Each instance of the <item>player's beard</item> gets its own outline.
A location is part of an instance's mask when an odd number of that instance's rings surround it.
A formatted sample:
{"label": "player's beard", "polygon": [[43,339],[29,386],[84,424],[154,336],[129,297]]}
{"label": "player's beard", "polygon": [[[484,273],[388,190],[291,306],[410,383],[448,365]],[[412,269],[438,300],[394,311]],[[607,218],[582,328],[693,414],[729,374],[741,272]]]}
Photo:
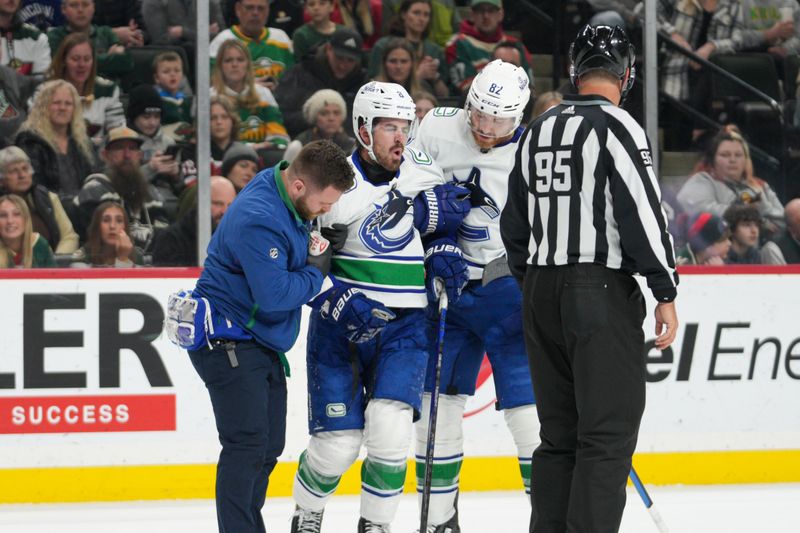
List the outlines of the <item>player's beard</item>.
{"label": "player's beard", "polygon": [[[373,152],[378,164],[385,169],[391,172],[396,172],[399,168],[402,161],[402,152],[404,148],[403,143],[396,143],[384,151],[378,151],[373,148]],[[398,157],[392,152],[400,151],[400,156]]]}

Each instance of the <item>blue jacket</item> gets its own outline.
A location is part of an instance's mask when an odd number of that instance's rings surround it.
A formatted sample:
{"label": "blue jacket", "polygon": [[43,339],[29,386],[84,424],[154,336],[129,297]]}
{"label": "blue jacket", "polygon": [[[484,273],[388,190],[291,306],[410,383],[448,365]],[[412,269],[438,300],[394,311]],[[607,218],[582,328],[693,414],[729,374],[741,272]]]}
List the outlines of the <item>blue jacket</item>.
{"label": "blue jacket", "polygon": [[321,271],[307,264],[309,223],[301,218],[290,201],[278,171],[286,168],[289,163],[281,162],[275,167],[262,171],[242,190],[226,212],[210,241],[203,271],[195,289],[195,294],[208,298],[214,313],[221,313],[233,323],[251,333],[259,343],[278,352],[288,351],[295,342],[299,332],[302,306],[319,292],[323,279]]}

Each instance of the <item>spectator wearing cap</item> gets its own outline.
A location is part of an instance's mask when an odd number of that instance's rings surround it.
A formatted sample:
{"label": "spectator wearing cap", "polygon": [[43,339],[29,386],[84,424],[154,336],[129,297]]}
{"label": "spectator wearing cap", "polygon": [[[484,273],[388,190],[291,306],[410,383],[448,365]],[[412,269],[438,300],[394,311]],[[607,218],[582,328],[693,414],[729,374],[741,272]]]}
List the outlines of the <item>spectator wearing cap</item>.
{"label": "spectator wearing cap", "polygon": [[294,63],[294,58],[291,40],[283,30],[266,26],[270,8],[268,0],[236,0],[234,7],[235,13],[239,23],[232,26],[228,29],[222,31],[211,41],[209,53],[212,60],[212,66],[217,57],[219,49],[223,42],[232,39],[236,39],[246,46],[252,58],[253,77],[257,83],[273,91],[285,73]]}
{"label": "spectator wearing cap", "polygon": [[66,21],[63,26],[50,28],[47,36],[51,50],[58,50],[63,40],[71,33],[82,33],[87,34],[94,46],[97,62],[97,72],[102,76],[115,80],[133,70],[133,60],[125,47],[110,26],[99,26],[91,23],[95,10],[94,0],[62,0],[61,9]]}
{"label": "spectator wearing cap", "polygon": [[296,29],[292,36],[295,60],[298,62],[303,60],[305,56],[322,44],[328,42],[334,32],[343,26],[332,21],[331,16],[335,6],[334,0],[305,0],[305,10],[310,20],[300,27]]}
{"label": "spectator wearing cap", "polygon": [[261,163],[258,154],[250,146],[241,143],[232,146],[226,151],[221,170],[221,174],[232,182],[238,194],[253,178],[259,170]]}
{"label": "spectator wearing cap", "polygon": [[155,230],[167,226],[168,222],[164,209],[163,198],[157,189],[147,182],[142,171],[142,146],[144,139],[133,129],[123,126],[110,131],[106,144],[101,154],[105,165],[105,172],[90,175],[74,200],[78,214],[80,233],[84,234],[95,209],[100,203],[108,200],[120,203],[128,216],[130,224],[130,234],[135,246],[147,252]]}
{"label": "spectator wearing cap", "polygon": [[303,115],[303,105],[314,93],[322,89],[333,89],[342,95],[346,103],[348,111],[348,118],[345,123],[349,125],[353,102],[357,91],[366,81],[365,73],[361,66],[363,40],[359,34],[348,28],[340,28],[332,35],[331,40],[318,48],[315,54],[307,57],[300,63],[291,68],[284,77],[275,94],[283,115],[286,128],[290,136],[297,136],[309,127]]}
{"label": "spectator wearing cap", "polygon": [[87,132],[96,146],[101,146],[108,131],[125,123],[123,106],[120,100],[120,89],[114,82],[97,75],[97,66],[93,44],[88,35],[81,33],[72,33],[63,40],[59,48],[54,54],[50,69],[50,79],[63,79],[72,84],[80,96],[82,104],[83,117],[87,124]]}
{"label": "spectator wearing cap", "polygon": [[731,247],[730,232],[726,224],[722,218],[708,212],[702,212],[694,216],[687,218],[685,234],[686,238],[686,246],[676,251],[676,262],[680,265],[724,265]]}
{"label": "spectator wearing cap", "polygon": [[307,123],[312,126],[295,138],[303,145],[316,140],[327,139],[333,141],[347,154],[351,153],[355,146],[356,140],[345,133],[343,126],[344,121],[347,115],[347,109],[345,101],[339,93],[331,89],[323,89],[314,93],[303,105],[303,113]]}
{"label": "spectator wearing cap", "polygon": [[471,18],[463,21],[458,33],[452,38],[446,47],[445,54],[450,70],[451,82],[461,93],[466,94],[475,75],[491,60],[494,49],[500,42],[515,43],[520,52],[522,66],[526,71],[530,80],[534,79],[531,68],[531,61],[530,54],[522,43],[516,38],[505,33],[501,24],[504,14],[501,0],[471,0],[470,4]]}
{"label": "spectator wearing cap", "polygon": [[43,185],[49,190],[57,193],[66,207],[74,195],[79,191],[87,176],[98,169],[98,163],[92,143],[86,132],[86,125],[82,115],[82,106],[79,95],[73,85],[63,80],[52,80],[42,84],[35,94],[28,118],[22,125],[14,143],[24,150],[31,160],[36,182]]}
{"label": "spectator wearing cap", "polygon": [[784,265],[789,264],[800,264],[800,198],[796,198],[788,202],[785,207],[786,230],[777,235],[772,241],[765,243],[761,252],[762,264]]}
{"label": "spectator wearing cap", "polygon": [[10,146],[0,150],[0,190],[5,194],[15,194],[24,199],[30,211],[33,230],[42,236],[49,244],[56,254],[68,254],[74,252],[78,247],[79,239],[58,196],[33,180],[33,169],[29,158],[21,148],[14,146]]}
{"label": "spectator wearing cap", "polygon": [[761,264],[759,244],[760,240],[760,230],[762,222],[762,218],[757,208],[751,205],[733,205],[726,210],[723,217],[730,231],[731,247],[727,256],[727,264]]}
{"label": "spectator wearing cap", "polygon": [[[197,243],[197,197],[195,193],[192,197],[194,204],[178,220],[167,228],[157,233],[153,249],[153,265],[158,266],[198,266]],[[231,181],[223,176],[211,176],[210,181],[211,215],[212,233],[215,231],[227,209],[236,197],[236,191]]]}

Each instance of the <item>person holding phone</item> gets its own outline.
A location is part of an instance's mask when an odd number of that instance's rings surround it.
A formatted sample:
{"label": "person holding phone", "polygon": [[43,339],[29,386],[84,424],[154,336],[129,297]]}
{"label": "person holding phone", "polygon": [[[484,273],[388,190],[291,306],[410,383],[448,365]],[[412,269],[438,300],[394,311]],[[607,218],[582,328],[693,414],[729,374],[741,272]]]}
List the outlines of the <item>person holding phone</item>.
{"label": "person holding phone", "polygon": [[132,89],[129,96],[129,102],[126,115],[128,126],[138,132],[143,140],[142,148],[142,173],[149,182],[154,183],[165,181],[170,184],[178,181],[180,177],[180,170],[178,156],[180,148],[171,137],[165,134],[161,125],[163,106],[163,101],[155,87],[151,85],[140,85]]}

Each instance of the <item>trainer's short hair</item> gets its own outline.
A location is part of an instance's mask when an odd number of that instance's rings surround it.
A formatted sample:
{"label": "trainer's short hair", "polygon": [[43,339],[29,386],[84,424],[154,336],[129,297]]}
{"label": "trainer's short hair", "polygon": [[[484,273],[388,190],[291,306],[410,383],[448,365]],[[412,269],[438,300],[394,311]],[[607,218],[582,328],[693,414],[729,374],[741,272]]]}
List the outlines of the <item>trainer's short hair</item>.
{"label": "trainer's short hair", "polygon": [[309,179],[315,186],[321,190],[331,186],[340,191],[344,192],[353,186],[354,180],[354,173],[345,153],[338,145],[329,140],[320,140],[308,143],[302,148],[291,164],[292,172],[297,176]]}

